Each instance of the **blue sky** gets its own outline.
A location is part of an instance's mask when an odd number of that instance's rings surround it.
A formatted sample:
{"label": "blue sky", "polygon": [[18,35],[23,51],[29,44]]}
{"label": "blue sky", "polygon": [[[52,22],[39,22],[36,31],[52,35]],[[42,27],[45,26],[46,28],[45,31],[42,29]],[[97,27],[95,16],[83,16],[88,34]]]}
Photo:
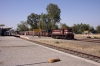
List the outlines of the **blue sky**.
{"label": "blue sky", "polygon": [[49,5],[51,3],[57,4],[60,9],[61,9],[61,21],[59,22],[64,23],[65,23],[69,26],[73,26],[73,24],[83,23],[88,24],[90,24],[90,26],[94,26],[95,27],[99,25],[100,25],[100,0],[0,0],[0,24],[5,24],[7,26],[12,26],[14,29],[18,26],[16,25],[22,21],[26,21],[27,20],[27,16],[31,14],[32,13],[41,14],[43,11],[43,13],[47,13],[46,10],[47,5]]}

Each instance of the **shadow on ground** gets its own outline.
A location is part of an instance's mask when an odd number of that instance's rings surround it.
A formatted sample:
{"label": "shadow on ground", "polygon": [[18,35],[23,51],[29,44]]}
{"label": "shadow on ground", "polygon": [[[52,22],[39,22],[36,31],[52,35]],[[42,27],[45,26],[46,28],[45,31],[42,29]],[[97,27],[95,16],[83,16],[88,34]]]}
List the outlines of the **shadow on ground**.
{"label": "shadow on ground", "polygon": [[46,62],[41,62],[37,63],[33,63],[29,64],[17,65],[15,66],[22,66],[33,65],[39,64],[48,63]]}

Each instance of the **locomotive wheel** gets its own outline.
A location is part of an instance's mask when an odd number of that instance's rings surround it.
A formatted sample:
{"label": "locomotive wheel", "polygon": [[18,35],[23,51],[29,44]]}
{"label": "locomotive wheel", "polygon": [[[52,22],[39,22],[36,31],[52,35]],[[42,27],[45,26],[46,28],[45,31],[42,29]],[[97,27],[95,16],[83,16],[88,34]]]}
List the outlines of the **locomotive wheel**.
{"label": "locomotive wheel", "polygon": [[50,36],[53,38],[54,38],[54,36]]}
{"label": "locomotive wheel", "polygon": [[72,39],[74,39],[74,36],[72,36]]}
{"label": "locomotive wheel", "polygon": [[69,39],[74,39],[74,37],[72,36],[70,36]]}
{"label": "locomotive wheel", "polygon": [[57,39],[59,39],[59,36],[54,37]]}

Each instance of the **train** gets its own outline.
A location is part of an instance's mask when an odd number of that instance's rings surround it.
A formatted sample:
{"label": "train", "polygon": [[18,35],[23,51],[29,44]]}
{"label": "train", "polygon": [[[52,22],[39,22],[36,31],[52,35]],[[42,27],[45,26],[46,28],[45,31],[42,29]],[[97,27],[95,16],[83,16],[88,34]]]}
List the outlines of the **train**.
{"label": "train", "polygon": [[21,31],[17,33],[20,35],[32,35],[37,36],[41,37],[39,36],[51,37],[57,39],[74,39],[74,34],[71,28],[67,28],[63,29],[59,29],[47,30],[42,30],[38,32],[32,31]]}

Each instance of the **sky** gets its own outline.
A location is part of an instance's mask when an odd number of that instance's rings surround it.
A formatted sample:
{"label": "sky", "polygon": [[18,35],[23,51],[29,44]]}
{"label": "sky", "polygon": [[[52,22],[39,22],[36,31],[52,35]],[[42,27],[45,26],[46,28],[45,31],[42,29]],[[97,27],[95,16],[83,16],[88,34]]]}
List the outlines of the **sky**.
{"label": "sky", "polygon": [[64,23],[66,23],[66,25],[71,26],[73,26],[75,24],[81,24],[79,23],[87,24],[91,24],[89,25],[94,27],[94,28],[98,26],[99,24],[100,26],[100,0],[0,0],[0,24],[5,24],[7,26],[13,27],[13,29],[16,29],[17,28],[17,24],[18,24],[22,21],[27,21],[27,16],[31,14],[32,13],[40,14],[43,13],[47,13],[46,9],[47,5],[49,5],[51,3],[58,5],[58,6],[61,10],[60,17],[61,17],[61,21],[59,22]]}

